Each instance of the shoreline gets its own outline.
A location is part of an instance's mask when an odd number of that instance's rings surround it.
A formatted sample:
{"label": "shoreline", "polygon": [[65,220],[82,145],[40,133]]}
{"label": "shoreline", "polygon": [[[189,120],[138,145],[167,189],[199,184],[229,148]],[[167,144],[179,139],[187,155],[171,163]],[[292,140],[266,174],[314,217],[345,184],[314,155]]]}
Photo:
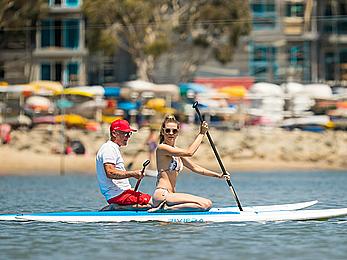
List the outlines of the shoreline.
{"label": "shoreline", "polygon": [[[82,175],[91,176],[95,175],[95,157],[90,155],[79,156],[75,155],[64,156],[64,158],[60,155],[46,155],[44,156],[30,152],[18,152],[13,156],[6,156],[11,149],[2,149],[0,152],[0,158],[6,158],[6,160],[1,159],[0,176],[56,176],[61,175],[61,165],[64,164],[64,175]],[[226,170],[232,173],[236,172],[240,173],[245,172],[278,172],[278,173],[290,171],[322,171],[326,170],[331,171],[338,171],[347,172],[347,168],[330,165],[326,163],[298,162],[282,162],[267,160],[238,160],[227,163],[223,161]],[[219,171],[220,169],[217,160],[209,160],[208,163],[196,160],[192,159],[192,160],[202,166],[209,169]],[[139,156],[134,164],[133,169],[141,169],[141,162],[145,160],[147,156]],[[130,162],[132,156],[124,156],[125,163]]]}
{"label": "shoreline", "polygon": [[[347,171],[347,132],[337,131],[327,131],[323,133],[314,133],[298,131],[287,131],[280,129],[247,128],[241,131],[224,131],[216,129],[211,129],[213,140],[224,165],[227,171],[245,172],[253,171],[257,172],[266,171],[305,171],[326,170]],[[63,167],[66,175],[72,174],[95,175],[95,156],[99,148],[108,138],[108,129],[100,132],[87,132],[76,129],[67,129],[66,134],[69,138],[80,140],[85,146],[87,154],[83,155],[60,155],[55,152],[62,149],[61,143],[62,139],[59,126],[49,128],[35,128],[29,131],[17,130],[11,132],[12,139],[10,144],[0,145],[0,176],[11,175],[17,176],[34,175],[60,175]],[[134,160],[134,169],[141,169],[143,160],[148,159],[148,152],[138,152],[143,149],[145,140],[149,133],[149,129],[141,129],[133,135],[126,148],[122,146],[121,150],[126,166]],[[220,172],[220,167],[206,137],[192,158],[194,162],[206,168]],[[189,147],[195,138],[198,131],[198,126],[185,126],[182,130],[176,144],[182,148]],[[148,169],[155,169],[155,162],[151,162]]]}

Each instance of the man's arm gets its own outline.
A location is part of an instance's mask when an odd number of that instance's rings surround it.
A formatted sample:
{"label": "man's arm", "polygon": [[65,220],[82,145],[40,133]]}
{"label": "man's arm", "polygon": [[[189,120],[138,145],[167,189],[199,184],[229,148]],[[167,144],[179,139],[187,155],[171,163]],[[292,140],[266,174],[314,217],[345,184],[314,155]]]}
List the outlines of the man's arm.
{"label": "man's arm", "polygon": [[139,179],[141,176],[141,171],[139,170],[129,171],[125,171],[117,169],[116,169],[114,164],[110,163],[104,163],[104,167],[105,171],[107,177],[111,179],[124,179],[132,177]]}

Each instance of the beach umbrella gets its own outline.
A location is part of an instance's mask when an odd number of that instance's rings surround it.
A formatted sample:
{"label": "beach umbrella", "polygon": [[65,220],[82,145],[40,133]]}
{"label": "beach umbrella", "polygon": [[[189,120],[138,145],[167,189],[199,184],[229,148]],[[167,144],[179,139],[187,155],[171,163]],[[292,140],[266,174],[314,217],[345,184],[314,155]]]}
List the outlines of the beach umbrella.
{"label": "beach umbrella", "polygon": [[325,84],[306,84],[308,85],[304,85],[304,92],[312,98],[317,99],[329,99],[333,97],[333,95],[332,90],[330,86]]}
{"label": "beach umbrella", "polygon": [[162,108],[165,107],[166,103],[165,99],[159,98],[155,98],[148,100],[145,104],[147,108],[156,109]]}
{"label": "beach umbrella", "polygon": [[70,108],[74,106],[75,104],[75,103],[69,100],[65,99],[58,99],[56,102],[58,108],[61,109],[66,108],[64,109],[69,108]]}
{"label": "beach umbrella", "polygon": [[101,86],[81,86],[79,87],[67,88],[62,92],[66,95],[77,95],[89,97],[102,96],[104,95],[104,88]]}
{"label": "beach umbrella", "polygon": [[298,94],[303,91],[304,87],[304,85],[299,83],[293,82],[289,82],[287,83],[283,83],[281,86],[285,91],[287,94],[292,95]]}
{"label": "beach umbrella", "polygon": [[121,88],[119,87],[104,87],[104,96],[107,97],[119,97],[121,93]]}
{"label": "beach umbrella", "polygon": [[28,97],[25,102],[25,107],[32,110],[37,111],[47,111],[53,107],[53,105],[51,101],[48,98],[40,96],[30,96],[32,97]]}
{"label": "beach umbrella", "polygon": [[247,91],[245,87],[243,86],[231,86],[229,87],[225,87],[218,89],[219,92],[224,93],[230,96],[231,97],[239,98],[243,98],[246,95]]}
{"label": "beach umbrella", "polygon": [[118,104],[118,109],[124,110],[126,111],[133,110],[137,108],[136,103],[135,103],[128,101],[120,101]]}
{"label": "beach umbrella", "polygon": [[260,82],[252,85],[248,93],[252,95],[252,94],[262,96],[283,96],[283,92],[282,88],[278,85],[270,83],[264,82]]}
{"label": "beach umbrella", "polygon": [[34,89],[36,94],[45,95],[49,95],[58,94],[62,92],[63,90],[63,85],[59,82],[51,81],[47,81],[41,80],[43,81],[34,81],[30,82],[30,85],[33,86]]}
{"label": "beach umbrella", "polygon": [[182,96],[187,95],[188,91],[196,93],[194,94],[199,93],[204,93],[208,91],[208,88],[205,86],[200,84],[194,83],[179,83],[180,93]]}
{"label": "beach umbrella", "polygon": [[55,116],[55,121],[56,123],[60,123],[65,122],[66,125],[71,126],[75,126],[84,127],[85,125],[88,121],[89,120],[79,115],[73,114],[67,114],[65,115],[59,115]]}

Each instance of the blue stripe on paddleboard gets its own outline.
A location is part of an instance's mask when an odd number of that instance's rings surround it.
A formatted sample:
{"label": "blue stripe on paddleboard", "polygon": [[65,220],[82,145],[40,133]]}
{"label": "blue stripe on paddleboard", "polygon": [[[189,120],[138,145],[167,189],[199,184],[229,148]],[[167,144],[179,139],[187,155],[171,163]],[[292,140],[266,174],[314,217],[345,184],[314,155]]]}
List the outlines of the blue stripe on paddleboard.
{"label": "blue stripe on paddleboard", "polygon": [[59,212],[43,213],[23,214],[19,214],[16,216],[43,216],[41,217],[50,216],[156,216],[165,215],[169,216],[182,215],[188,216],[205,215],[223,215],[236,214],[240,214],[240,212],[211,212],[207,211],[193,212],[173,212],[151,213],[144,211],[98,211],[96,212]]}

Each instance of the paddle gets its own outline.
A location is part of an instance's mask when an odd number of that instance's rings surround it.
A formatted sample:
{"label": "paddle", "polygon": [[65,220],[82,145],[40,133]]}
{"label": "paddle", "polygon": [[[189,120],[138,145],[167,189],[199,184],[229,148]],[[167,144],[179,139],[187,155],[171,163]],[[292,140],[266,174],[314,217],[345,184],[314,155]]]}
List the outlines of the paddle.
{"label": "paddle", "polygon": [[[224,166],[222,161],[215,146],[211,136],[209,132],[207,132],[207,136],[211,146],[214,152],[216,158],[223,173],[223,175],[227,175],[227,173]],[[242,207],[235,190],[230,180],[231,179],[226,179],[226,181],[237,203],[238,207],[240,211],[243,211]],[[193,105],[193,107],[196,111],[198,115],[200,122],[203,122],[203,120],[200,112],[198,107],[198,103],[196,100]]]}
{"label": "paddle", "polygon": [[137,190],[143,177],[144,172],[146,167],[150,164],[150,160],[146,160],[143,164],[143,167],[141,171],[142,175],[143,176],[139,179],[138,179],[134,189],[134,191],[138,191]]}

